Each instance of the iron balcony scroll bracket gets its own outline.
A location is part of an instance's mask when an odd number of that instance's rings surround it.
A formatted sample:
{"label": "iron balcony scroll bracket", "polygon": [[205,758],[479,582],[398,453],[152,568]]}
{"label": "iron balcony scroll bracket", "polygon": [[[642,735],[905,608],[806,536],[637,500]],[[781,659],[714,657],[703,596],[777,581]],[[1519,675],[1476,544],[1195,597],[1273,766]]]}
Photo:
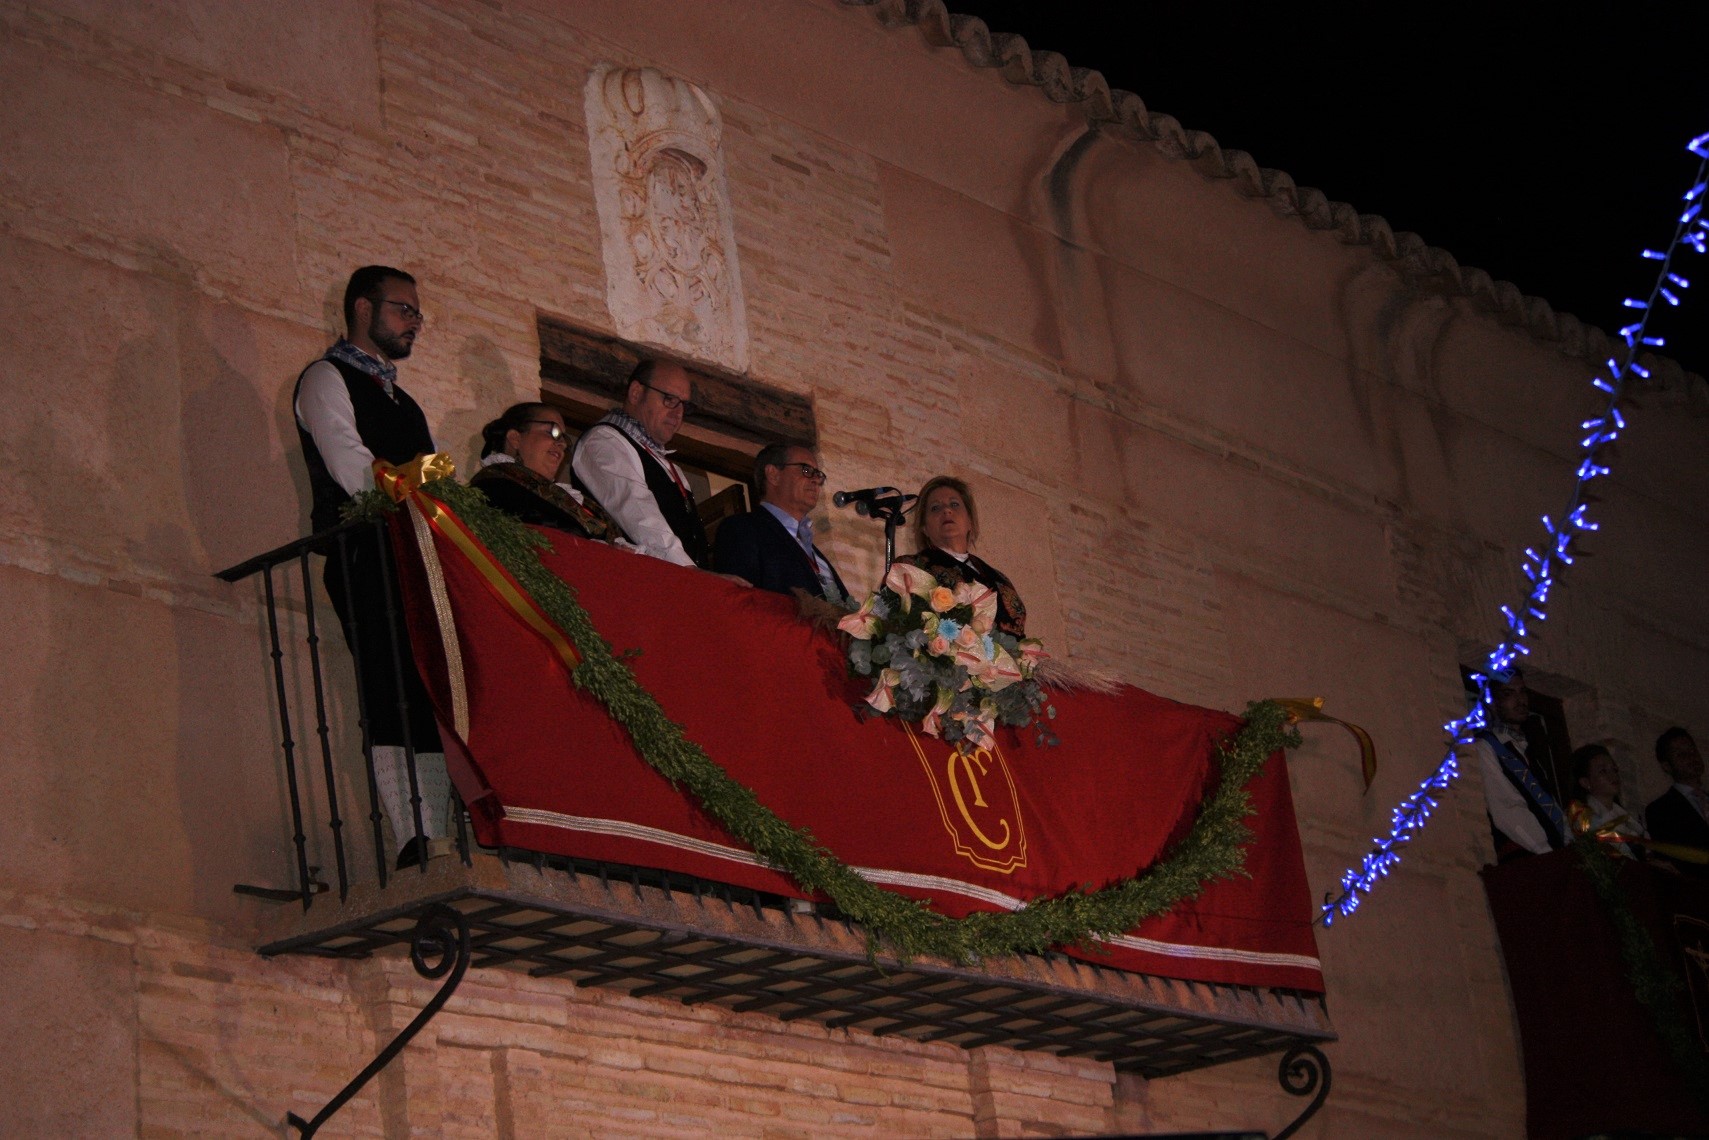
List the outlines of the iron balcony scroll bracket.
{"label": "iron balcony scroll bracket", "polygon": [[328,884],[319,878],[320,868],[312,865],[307,868],[307,888],[286,889],[244,883],[234,884],[233,893],[274,902],[294,902],[302,899],[306,890],[310,895],[324,893],[329,890]]}
{"label": "iron balcony scroll bracket", "polygon": [[1274,1140],[1288,1140],[1319,1111],[1329,1095],[1332,1075],[1330,1062],[1322,1051],[1310,1045],[1302,1045],[1291,1049],[1282,1056],[1278,1071],[1278,1080],[1286,1092],[1295,1097],[1312,1096],[1311,1101],[1291,1123],[1275,1135]]}
{"label": "iron balcony scroll bracket", "polygon": [[410,1023],[310,1121],[306,1122],[294,1112],[287,1115],[287,1123],[297,1129],[304,1139],[310,1137],[395,1058],[440,1010],[460,984],[472,958],[469,921],[461,912],[443,903],[435,903],[424,910],[411,936],[410,960],[417,974],[429,980],[445,977],[446,981]]}

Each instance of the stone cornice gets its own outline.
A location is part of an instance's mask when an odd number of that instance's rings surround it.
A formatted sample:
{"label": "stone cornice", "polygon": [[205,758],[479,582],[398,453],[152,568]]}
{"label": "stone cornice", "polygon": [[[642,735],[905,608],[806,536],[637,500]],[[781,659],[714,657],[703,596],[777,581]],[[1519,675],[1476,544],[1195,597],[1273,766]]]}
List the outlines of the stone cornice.
{"label": "stone cornice", "polygon": [[[1243,196],[1265,199],[1279,214],[1290,215],[1311,231],[1332,230],[1344,244],[1365,246],[1414,288],[1467,299],[1476,308],[1566,354],[1597,364],[1613,355],[1619,342],[1600,329],[1476,268],[1463,266],[1446,250],[1428,245],[1418,234],[1394,230],[1382,216],[1360,213],[1348,203],[1332,201],[1316,188],[1298,186],[1286,172],[1260,166],[1247,152],[1221,147],[1209,133],[1187,129],[1171,116],[1150,111],[1137,94],[1111,87],[1099,71],[1071,66],[1059,52],[1033,51],[1021,36],[991,31],[980,18],[950,13],[942,0],[838,0],[846,6],[870,8],[885,27],[916,27],[933,46],[957,48],[971,66],[997,70],[1011,84],[1036,87],[1053,103],[1076,105],[1091,123],[1152,145],[1171,158],[1187,161],[1205,178],[1230,181]],[[1653,374],[1645,386],[1689,397],[1691,403],[1709,406],[1709,389],[1702,378],[1671,359],[1644,353],[1639,358]]]}

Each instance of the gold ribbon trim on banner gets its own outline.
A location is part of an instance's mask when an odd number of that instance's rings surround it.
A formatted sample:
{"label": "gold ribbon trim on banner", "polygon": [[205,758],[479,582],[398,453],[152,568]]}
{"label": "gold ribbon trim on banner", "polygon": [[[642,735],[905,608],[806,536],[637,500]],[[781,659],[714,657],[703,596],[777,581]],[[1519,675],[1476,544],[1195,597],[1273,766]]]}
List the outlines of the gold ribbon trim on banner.
{"label": "gold ribbon trim on banner", "polygon": [[1369,790],[1377,770],[1377,762],[1373,739],[1367,731],[1361,727],[1323,713],[1324,697],[1308,698],[1272,698],[1284,711],[1290,726],[1306,721],[1326,722],[1341,726],[1354,736],[1360,748],[1363,775],[1365,790]]}
{"label": "gold ribbon trim on banner", "polygon": [[435,499],[419,492],[423,484],[434,479],[450,477],[455,468],[449,456],[437,453],[421,456],[402,466],[394,466],[378,460],[374,465],[376,485],[395,501],[408,503],[418,510],[429,525],[462,553],[496,597],[547,643],[568,669],[573,670],[580,662],[579,655],[564,633],[546,617],[537,604],[493,557],[460,519]]}

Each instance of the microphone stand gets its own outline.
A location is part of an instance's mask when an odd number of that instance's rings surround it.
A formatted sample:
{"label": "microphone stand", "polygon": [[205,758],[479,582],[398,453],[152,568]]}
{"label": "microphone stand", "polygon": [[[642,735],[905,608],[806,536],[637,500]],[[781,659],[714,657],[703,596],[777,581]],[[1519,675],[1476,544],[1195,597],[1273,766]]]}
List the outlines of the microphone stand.
{"label": "microphone stand", "polygon": [[858,515],[885,522],[885,555],[884,574],[887,574],[895,558],[895,538],[896,528],[906,514],[908,505],[918,497],[887,487],[854,492],[838,492],[832,499],[837,507],[852,506]]}
{"label": "microphone stand", "polygon": [[884,572],[886,576],[895,558],[895,539],[896,529],[906,513],[908,503],[917,497],[899,493],[877,498],[862,506],[867,506],[865,513],[874,518],[882,520],[885,525],[885,554]]}

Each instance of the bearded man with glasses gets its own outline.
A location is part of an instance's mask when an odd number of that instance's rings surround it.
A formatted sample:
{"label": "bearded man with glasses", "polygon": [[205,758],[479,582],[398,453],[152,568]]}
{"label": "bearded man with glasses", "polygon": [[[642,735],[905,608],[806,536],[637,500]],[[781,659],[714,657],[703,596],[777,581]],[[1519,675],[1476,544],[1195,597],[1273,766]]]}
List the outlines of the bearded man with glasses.
{"label": "bearded man with glasses", "polygon": [[710,567],[709,545],[686,475],[670,458],[668,445],[692,407],[692,383],[688,371],[678,363],[650,359],[639,364],[629,379],[621,409],[614,409],[581,436],[570,459],[574,485],[595,500],[645,554],[685,566]]}
{"label": "bearded man with glasses", "polygon": [[[377,458],[398,465],[438,450],[421,407],[396,383],[396,361],[408,358],[423,321],[415,280],[406,271],[372,264],[355,270],[347,284],[342,305],[347,333],[299,376],[294,396],[294,410],[312,492],[311,524],[316,533],[338,525],[341,508],[356,494],[374,488],[372,465]],[[388,582],[376,533],[364,531],[347,539],[344,558],[329,553],[325,570],[325,585],[358,664],[376,785],[400,849],[398,867],[413,865],[450,848],[450,787],[432,705],[414,664],[395,576]],[[416,788],[421,796],[422,834],[416,833],[407,760],[411,748],[416,754]],[[408,718],[400,713],[397,671],[402,673]],[[386,621],[388,593],[395,620]],[[393,639],[401,669],[394,672]]]}
{"label": "bearded man with glasses", "polygon": [[748,513],[725,520],[718,529],[714,565],[719,572],[739,576],[759,588],[785,594],[798,590],[839,603],[847,601],[848,593],[836,569],[814,542],[810,514],[817,505],[826,476],[812,450],[799,445],[773,444],[761,450],[754,463],[753,486],[759,505]]}

